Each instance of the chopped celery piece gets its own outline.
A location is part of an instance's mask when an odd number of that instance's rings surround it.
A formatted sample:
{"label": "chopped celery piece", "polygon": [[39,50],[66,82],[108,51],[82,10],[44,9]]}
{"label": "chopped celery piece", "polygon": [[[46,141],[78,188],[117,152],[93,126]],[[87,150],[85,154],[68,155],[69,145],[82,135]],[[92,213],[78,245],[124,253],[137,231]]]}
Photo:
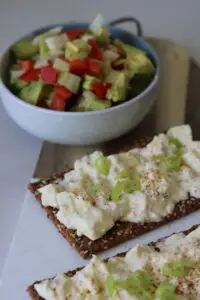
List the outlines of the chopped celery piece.
{"label": "chopped celery piece", "polygon": [[163,284],[162,282],[156,291],[156,297],[160,300],[173,300],[175,295],[174,292],[175,294],[175,287],[176,289],[175,285],[172,284],[168,282],[163,282]]}
{"label": "chopped celery piece", "polygon": [[128,193],[132,193],[140,190],[141,188],[140,178],[139,176],[135,174],[131,179],[128,179],[124,181],[124,191]]}
{"label": "chopped celery piece", "polygon": [[178,172],[180,170],[182,158],[181,155],[177,154],[173,154],[175,155],[170,156],[168,160],[167,161],[167,171],[170,172]]}
{"label": "chopped celery piece", "polygon": [[33,44],[32,40],[22,40],[13,45],[12,49],[16,57],[16,58],[21,59],[26,59],[30,58],[36,54],[38,50],[38,49],[37,45]]}
{"label": "chopped celery piece", "polygon": [[117,182],[113,190],[112,189],[111,199],[114,201],[118,201],[120,198],[120,196],[124,188],[124,182],[120,181],[118,182]]}
{"label": "chopped celery piece", "polygon": [[142,290],[142,289],[146,290],[149,289],[150,285],[150,282],[148,274],[144,271],[140,270],[138,270],[134,272],[131,278],[131,279],[134,283],[136,285]]}
{"label": "chopped celery piece", "polygon": [[141,270],[137,270],[132,274],[131,278],[124,281],[122,281],[118,282],[118,286],[122,288],[123,289],[127,290],[127,292],[131,295],[137,296],[138,297],[142,297],[141,299],[149,300],[153,300],[153,296],[152,296],[150,280],[148,275],[145,271]]}
{"label": "chopped celery piece", "polygon": [[176,260],[178,261],[172,261],[164,264],[162,269],[162,273],[167,276],[171,276],[180,277],[187,276],[191,269],[195,266],[196,262],[194,261],[180,260]]}
{"label": "chopped celery piece", "polygon": [[100,174],[104,175],[108,175],[110,170],[111,165],[111,161],[101,153],[98,158],[97,157],[95,161],[94,162],[94,166],[99,173]]}
{"label": "chopped celery piece", "polygon": [[168,139],[169,143],[174,145],[178,151],[180,149],[183,147],[183,144],[176,138],[169,136]]}
{"label": "chopped celery piece", "polygon": [[99,81],[98,79],[94,77],[89,75],[85,75],[84,77],[83,88],[86,90],[90,90],[92,89],[92,85],[97,82],[99,82]]}
{"label": "chopped celery piece", "polygon": [[109,297],[113,297],[116,291],[117,285],[116,281],[114,280],[112,276],[109,275],[106,279],[105,284],[107,290],[109,295]]}
{"label": "chopped celery piece", "polygon": [[168,172],[177,172],[179,171],[181,166],[182,156],[180,151],[178,151],[178,152],[172,155],[173,156],[168,156],[163,154],[154,156],[152,158],[156,161],[157,161],[161,164],[166,168]]}
{"label": "chopped celery piece", "polygon": [[114,280],[113,276],[108,276],[105,283],[109,296],[112,297],[114,296],[117,289],[118,288],[124,289],[125,290],[131,295],[133,295],[139,297],[139,299],[144,300],[153,300],[153,296],[151,290],[152,290],[149,277],[147,273],[145,271],[141,270],[136,270],[138,271],[133,272],[132,276],[128,279],[123,281]]}
{"label": "chopped celery piece", "polygon": [[122,171],[115,177],[115,181],[116,180],[122,179],[130,177],[130,174],[128,170],[126,169]]}
{"label": "chopped celery piece", "polygon": [[161,300],[187,300],[189,299],[183,296],[176,295],[175,292],[176,286],[169,282],[164,282],[160,284],[160,285],[156,291],[156,299]]}
{"label": "chopped celery piece", "polygon": [[[112,196],[111,197],[113,201],[118,201],[122,192],[123,191],[127,193],[133,193],[141,189],[141,187],[140,178],[138,174],[133,174],[135,175],[131,175],[131,178],[124,177],[124,178],[128,178],[122,181],[118,181],[115,186],[112,192]],[[122,176],[126,175],[127,174],[123,174]]]}
{"label": "chopped celery piece", "polygon": [[69,41],[67,42],[66,47],[65,53],[65,57],[71,61],[74,60],[79,59],[83,59],[87,58],[91,50],[91,48],[87,42],[83,40],[79,39],[75,39],[77,40]]}

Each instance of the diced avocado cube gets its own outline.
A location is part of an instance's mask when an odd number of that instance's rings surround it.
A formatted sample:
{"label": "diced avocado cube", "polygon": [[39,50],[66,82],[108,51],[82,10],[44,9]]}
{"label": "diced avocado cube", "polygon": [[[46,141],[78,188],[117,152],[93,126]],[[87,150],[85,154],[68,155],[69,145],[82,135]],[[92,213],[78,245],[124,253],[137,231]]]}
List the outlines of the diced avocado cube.
{"label": "diced avocado cube", "polygon": [[148,57],[140,54],[136,56],[134,60],[131,60],[127,59],[127,63],[128,69],[129,71],[130,69],[131,73],[138,74],[147,74],[145,75],[152,74],[154,71],[154,67],[152,63]]}
{"label": "diced avocado cube", "polygon": [[27,82],[24,81],[20,79],[20,77],[24,72],[23,70],[19,70],[19,66],[16,64],[17,65],[13,65],[10,70],[10,81],[11,89],[12,89],[14,93],[19,91],[21,89],[26,85],[27,85]]}
{"label": "diced avocado cube", "polygon": [[63,60],[59,58],[56,58],[54,62],[54,63],[53,67],[58,70],[64,72],[68,72],[69,70],[69,63],[68,63]]}
{"label": "diced avocado cube", "polygon": [[17,89],[21,89],[28,84],[27,83],[27,82],[24,81],[16,77],[11,77],[10,82],[12,86],[13,84],[13,87]]}
{"label": "diced avocado cube", "polygon": [[111,72],[107,73],[107,75],[104,80],[106,82],[114,84],[121,73],[121,71],[117,71],[117,70],[110,69],[110,71]]}
{"label": "diced avocado cube", "polygon": [[42,98],[46,96],[45,85],[44,83],[40,82],[31,82],[31,83],[22,88],[19,94],[19,97],[26,102],[31,103],[29,104],[37,105],[37,104]]}
{"label": "diced avocado cube", "polygon": [[91,48],[86,41],[79,39],[77,39],[73,41],[68,41],[66,45],[65,56],[65,57],[71,61],[74,60],[79,59],[83,59],[87,58],[91,50]]}
{"label": "diced avocado cube", "polygon": [[17,59],[26,59],[30,58],[36,54],[38,50],[37,44],[36,46],[32,41],[33,40],[23,40],[18,42],[14,45],[13,45],[12,49]]}
{"label": "diced avocado cube", "polygon": [[106,100],[103,101],[98,99],[95,94],[89,91],[87,92],[86,92],[79,98],[78,102],[74,108],[74,110],[79,111],[85,111],[100,110],[105,109],[110,107],[111,105],[110,101]]}
{"label": "diced avocado cube", "polygon": [[59,84],[64,86],[72,92],[75,93],[77,93],[80,86],[81,81],[81,77],[78,76],[74,74],[66,72],[62,72],[59,77],[58,80],[58,82]]}
{"label": "diced avocado cube", "polygon": [[93,84],[97,82],[99,82],[99,81],[98,79],[94,77],[89,75],[86,75],[84,76],[83,89],[87,90],[91,90]]}
{"label": "diced avocado cube", "polygon": [[93,99],[90,104],[89,107],[90,110],[100,110],[105,109],[111,107],[111,105],[110,101],[106,100],[103,101],[98,99]]}
{"label": "diced avocado cube", "polygon": [[123,47],[123,48],[127,55],[126,64],[125,64],[129,72],[129,76],[133,78],[134,74],[152,74],[154,71],[154,67],[150,59],[149,59],[144,51],[136,48],[132,46],[124,44]]}
{"label": "diced avocado cube", "polygon": [[99,31],[94,33],[96,41],[98,44],[103,45],[108,44],[110,41],[110,34],[107,28],[106,27],[102,27]]}
{"label": "diced avocado cube", "polygon": [[126,96],[127,88],[128,83],[127,76],[125,73],[121,72],[120,73],[116,79],[116,80],[113,84],[111,88],[107,91],[106,98],[113,101],[113,102],[117,102],[125,100]]}
{"label": "diced avocado cube", "polygon": [[124,49],[123,48],[125,44],[121,41],[122,40],[117,39],[115,39],[113,43],[116,47]]}

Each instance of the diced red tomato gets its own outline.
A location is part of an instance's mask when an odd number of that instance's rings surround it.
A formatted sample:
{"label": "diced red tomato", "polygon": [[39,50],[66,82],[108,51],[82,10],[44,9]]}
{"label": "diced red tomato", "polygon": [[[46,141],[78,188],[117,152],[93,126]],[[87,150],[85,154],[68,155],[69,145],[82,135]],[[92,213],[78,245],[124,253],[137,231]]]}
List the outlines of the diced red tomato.
{"label": "diced red tomato", "polygon": [[64,111],[65,109],[65,99],[62,97],[58,95],[54,95],[52,101],[50,105],[50,109],[60,111]]}
{"label": "diced red tomato", "polygon": [[70,99],[73,95],[73,93],[69,90],[63,86],[56,86],[54,90],[54,95],[64,99],[65,101],[65,102]]}
{"label": "diced red tomato", "polygon": [[93,39],[89,39],[91,40],[88,40],[88,43],[91,47],[91,51],[90,55],[91,57],[101,61],[103,60],[103,56],[101,48],[99,47],[98,46],[94,40]]}
{"label": "diced red tomato", "polygon": [[92,89],[98,97],[98,98],[102,99],[106,99],[105,98],[107,91],[111,86],[111,84],[109,83],[95,83],[92,85]]}
{"label": "diced red tomato", "polygon": [[53,67],[47,66],[45,66],[41,68],[41,77],[43,81],[49,84],[55,84],[57,80],[57,72]]}
{"label": "diced red tomato", "polygon": [[20,60],[19,63],[20,69],[28,70],[33,68],[34,62],[31,60]]}
{"label": "diced red tomato", "polygon": [[22,80],[26,82],[37,81],[39,79],[39,75],[40,71],[39,69],[29,69],[31,70],[27,70],[24,74],[22,74],[19,78]]}
{"label": "diced red tomato", "polygon": [[87,73],[93,76],[98,76],[101,72],[102,67],[102,63],[99,61],[95,60],[91,58],[88,58],[86,59],[87,63]]}
{"label": "diced red tomato", "polygon": [[77,59],[79,60],[74,60],[70,62],[70,72],[75,74],[78,75],[85,75],[83,74],[87,73],[88,65],[86,60],[82,60],[84,61]]}
{"label": "diced red tomato", "polygon": [[72,29],[67,31],[66,32],[67,36],[70,40],[74,40],[75,39],[81,35],[87,32],[87,29]]}

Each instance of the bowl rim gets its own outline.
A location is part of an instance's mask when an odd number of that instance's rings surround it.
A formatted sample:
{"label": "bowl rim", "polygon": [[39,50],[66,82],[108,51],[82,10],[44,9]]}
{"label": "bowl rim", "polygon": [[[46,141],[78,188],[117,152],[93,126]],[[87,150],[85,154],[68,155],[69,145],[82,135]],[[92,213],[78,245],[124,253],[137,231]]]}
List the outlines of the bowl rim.
{"label": "bowl rim", "polygon": [[[100,110],[78,112],[66,111],[60,111],[52,110],[33,105],[21,100],[21,99],[11,92],[11,91],[3,81],[0,73],[0,87],[4,89],[9,95],[21,105],[33,110],[43,113],[53,115],[64,116],[80,116],[99,115],[108,113],[119,110],[125,108],[138,100],[146,95],[151,91],[158,81],[160,74],[160,61],[159,57],[157,53],[151,45],[141,37],[136,36],[135,34],[131,33],[134,37],[150,48],[153,53],[153,56],[156,62],[156,68],[154,76],[152,80],[148,86],[139,94],[135,97],[118,105],[108,108]],[[17,39],[12,43],[8,46],[1,56],[0,64],[0,68],[6,56],[13,44],[20,40],[29,36],[33,35],[38,32],[60,26],[67,26],[65,25],[74,26],[88,26],[90,23],[82,22],[70,22],[66,23],[51,24],[37,28]],[[129,31],[113,26],[107,26],[113,29],[130,33]],[[2,73],[3,74],[8,70],[3,70]]]}

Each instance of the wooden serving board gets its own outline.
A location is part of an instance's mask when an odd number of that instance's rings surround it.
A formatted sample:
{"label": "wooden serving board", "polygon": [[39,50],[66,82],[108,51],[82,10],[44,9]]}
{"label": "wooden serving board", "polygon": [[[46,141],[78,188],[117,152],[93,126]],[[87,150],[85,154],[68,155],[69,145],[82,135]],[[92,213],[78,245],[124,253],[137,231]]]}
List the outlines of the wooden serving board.
{"label": "wooden serving board", "polygon": [[44,142],[35,171],[34,177],[38,178],[50,176],[53,173],[63,171],[67,166],[72,167],[74,160],[82,156],[95,150],[100,149],[107,153],[115,152],[122,148],[131,146],[134,140],[140,137],[150,135],[161,132],[170,127],[185,122],[191,124],[196,138],[200,138],[200,103],[199,99],[200,91],[200,68],[195,62],[190,59],[186,50],[172,41],[153,38],[147,39],[159,54],[161,62],[161,74],[156,102],[153,108],[138,127],[124,136],[106,143],[97,145],[84,147],[70,146],[66,146]]}

